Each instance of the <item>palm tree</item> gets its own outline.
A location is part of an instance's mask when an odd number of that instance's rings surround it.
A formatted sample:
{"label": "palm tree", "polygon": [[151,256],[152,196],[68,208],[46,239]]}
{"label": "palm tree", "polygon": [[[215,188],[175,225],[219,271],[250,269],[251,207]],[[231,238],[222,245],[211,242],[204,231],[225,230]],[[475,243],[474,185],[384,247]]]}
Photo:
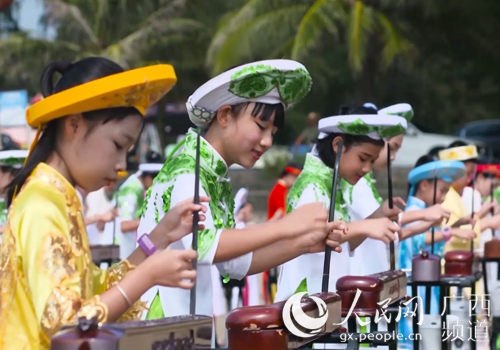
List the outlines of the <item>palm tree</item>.
{"label": "palm tree", "polygon": [[[33,38],[22,32],[12,34],[0,40],[0,75],[6,84],[35,90],[38,84],[38,78],[42,69],[49,61],[61,59],[72,60],[91,55],[98,55],[107,57],[127,68],[131,68],[157,61],[158,52],[164,53],[181,42],[202,36],[205,30],[203,22],[182,16],[187,6],[187,0],[145,0],[141,1],[123,0],[118,1],[102,0],[44,0],[45,9],[42,20],[43,24],[57,29],[55,39]],[[168,54],[161,60],[169,62],[170,58]],[[193,63],[184,60],[186,67]],[[176,62],[182,66],[182,62]]]}
{"label": "palm tree", "polygon": [[[205,64],[215,74],[242,62],[256,59],[289,57],[295,60],[306,62],[311,59],[318,63],[317,55],[321,55],[326,50],[336,50],[343,46],[347,48],[346,63],[363,87],[360,92],[363,98],[368,98],[373,84],[373,74],[377,69],[389,67],[398,55],[409,53],[412,46],[386,16],[383,10],[359,0],[250,0],[238,11],[234,12],[215,34],[209,47]],[[316,74],[320,80],[323,74]],[[335,70],[334,66],[329,69]]]}

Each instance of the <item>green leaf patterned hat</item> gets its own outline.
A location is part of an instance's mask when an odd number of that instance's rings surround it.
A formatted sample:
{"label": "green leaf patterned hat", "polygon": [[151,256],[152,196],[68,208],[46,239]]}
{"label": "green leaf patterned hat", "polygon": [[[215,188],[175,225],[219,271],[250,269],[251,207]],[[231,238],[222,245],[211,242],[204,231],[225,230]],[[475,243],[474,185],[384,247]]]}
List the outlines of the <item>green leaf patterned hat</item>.
{"label": "green leaf patterned hat", "polygon": [[405,103],[402,103],[394,105],[382,109],[378,111],[378,114],[382,114],[397,115],[404,118],[409,122],[411,121],[414,115],[414,112],[410,104]]}
{"label": "green leaf patterned hat", "polygon": [[0,166],[8,166],[19,169],[22,168],[26,158],[28,157],[29,151],[27,150],[9,150],[5,151],[0,151]]}
{"label": "green leaf patterned hat", "polygon": [[380,113],[376,114],[343,115],[324,118],[319,121],[318,128],[320,133],[319,138],[323,138],[332,133],[340,133],[360,136],[364,135],[376,140],[384,139],[388,139],[401,134],[404,134],[407,127],[407,120],[403,117],[397,115],[383,114]]}
{"label": "green leaf patterned hat", "polygon": [[196,126],[205,127],[211,122],[220,108],[226,105],[234,105],[246,102],[257,102],[269,104],[282,104],[286,110],[304,98],[310,91],[312,84],[312,80],[306,68],[301,64],[292,60],[278,59],[280,60],[268,60],[251,63],[234,68],[219,75],[209,81],[196,90],[188,99],[186,105],[190,119]]}

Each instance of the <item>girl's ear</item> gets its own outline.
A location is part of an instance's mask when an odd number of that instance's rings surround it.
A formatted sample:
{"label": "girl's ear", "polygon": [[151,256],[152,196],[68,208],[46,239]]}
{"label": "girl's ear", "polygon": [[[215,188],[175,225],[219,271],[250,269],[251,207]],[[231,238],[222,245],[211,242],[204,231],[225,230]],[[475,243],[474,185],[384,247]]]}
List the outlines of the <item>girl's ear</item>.
{"label": "girl's ear", "polygon": [[73,140],[79,132],[82,132],[83,124],[83,118],[82,114],[72,114],[64,119],[62,122],[62,127],[64,136],[69,140]]}
{"label": "girl's ear", "polygon": [[222,106],[218,111],[216,116],[217,122],[220,126],[220,127],[225,128],[228,126],[229,122],[232,117],[231,110],[231,106],[229,105],[225,105],[227,106]]}
{"label": "girl's ear", "polygon": [[[335,154],[338,152],[339,147],[339,143],[343,138],[340,136],[336,136],[332,141],[332,148]],[[345,150],[345,146],[344,145],[342,151],[344,154]]]}

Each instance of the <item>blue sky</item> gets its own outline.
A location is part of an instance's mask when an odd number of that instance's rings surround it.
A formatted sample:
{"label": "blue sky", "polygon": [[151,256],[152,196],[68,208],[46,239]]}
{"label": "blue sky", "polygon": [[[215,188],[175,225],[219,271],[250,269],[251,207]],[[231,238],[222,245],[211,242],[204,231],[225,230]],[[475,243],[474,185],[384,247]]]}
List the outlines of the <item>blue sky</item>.
{"label": "blue sky", "polygon": [[43,9],[43,4],[42,0],[15,0],[20,2],[19,24],[21,28],[31,32],[35,36],[43,35],[41,29],[39,26],[39,19],[42,13]]}

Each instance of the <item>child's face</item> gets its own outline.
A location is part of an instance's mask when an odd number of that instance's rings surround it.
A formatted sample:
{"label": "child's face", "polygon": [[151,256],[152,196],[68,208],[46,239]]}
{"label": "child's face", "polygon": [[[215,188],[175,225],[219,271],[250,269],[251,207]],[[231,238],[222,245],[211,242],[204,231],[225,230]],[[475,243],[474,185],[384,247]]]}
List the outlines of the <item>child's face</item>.
{"label": "child's face", "polygon": [[392,138],[385,142],[385,146],[381,151],[378,158],[375,162],[374,167],[377,170],[385,170],[387,166],[387,146],[390,145],[391,149],[391,163],[395,161],[397,152],[399,151],[402,145],[404,136],[405,135],[401,134]]}
{"label": "child's face", "polygon": [[490,176],[484,176],[484,174],[478,174],[478,175],[475,182],[475,189],[479,191],[482,197],[487,197],[491,194],[491,189],[496,187],[498,184],[498,179],[494,178]]}
{"label": "child's face", "polygon": [[[347,181],[349,184],[354,185],[364,176],[368,173],[372,171],[374,163],[377,159],[383,146],[380,146],[370,143],[353,144],[347,151],[344,147],[340,162],[339,169],[340,177]],[[336,153],[338,148],[338,142],[341,137],[336,137],[332,143],[334,152]]]}
{"label": "child's face", "polygon": [[287,187],[287,188],[291,188],[295,182],[298,176],[293,174],[286,174],[286,175],[282,177],[282,179],[285,183]]}
{"label": "child's face", "polygon": [[104,124],[99,121],[90,130],[90,124],[80,115],[67,117],[63,124],[64,134],[60,152],[76,184],[85,190],[91,192],[99,189],[106,185],[111,186],[115,184],[118,178],[117,171],[125,171],[127,153],[136,141],[141,131],[142,119],[141,115],[132,115],[120,120],[111,120]]}
{"label": "child's face", "polygon": [[[418,194],[419,198],[425,202],[427,206],[432,206],[434,203],[434,180],[424,180],[419,183],[419,189]],[[441,179],[438,178],[436,188],[436,203],[441,204],[443,203],[451,185],[451,184]]]}
{"label": "child's face", "polygon": [[234,116],[230,110],[227,111],[219,110],[219,115],[217,121],[222,130],[220,137],[224,142],[224,155],[230,166],[234,163],[238,164],[248,169],[253,167],[260,158],[272,145],[273,141],[273,137],[278,128],[274,126],[274,114],[269,120],[265,121],[257,117],[253,117],[251,113],[254,108],[254,104],[250,103],[238,116]]}

